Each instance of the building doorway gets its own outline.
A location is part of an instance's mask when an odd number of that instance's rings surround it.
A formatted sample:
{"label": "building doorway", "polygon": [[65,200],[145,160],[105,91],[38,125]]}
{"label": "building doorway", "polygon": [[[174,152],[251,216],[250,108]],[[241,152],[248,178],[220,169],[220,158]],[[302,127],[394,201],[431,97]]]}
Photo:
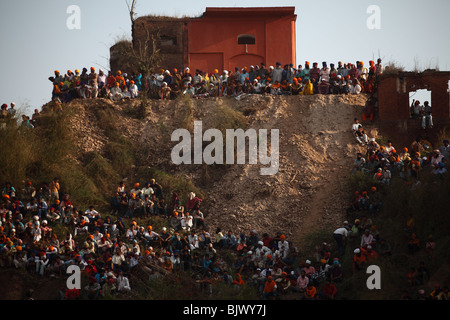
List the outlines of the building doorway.
{"label": "building doorway", "polygon": [[[425,100],[426,102],[427,100],[429,104],[432,108],[431,94],[431,90],[423,89],[418,89],[420,90],[410,91],[409,94],[409,102],[410,114],[410,118],[417,119],[421,119],[420,107],[422,107],[423,108]],[[415,105],[418,101],[419,106],[415,106]]]}

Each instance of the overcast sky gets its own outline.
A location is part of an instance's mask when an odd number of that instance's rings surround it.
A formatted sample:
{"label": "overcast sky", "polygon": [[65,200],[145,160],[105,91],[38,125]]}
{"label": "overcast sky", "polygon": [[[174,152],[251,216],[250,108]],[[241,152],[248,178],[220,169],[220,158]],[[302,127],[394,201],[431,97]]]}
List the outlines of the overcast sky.
{"label": "overcast sky", "polygon": [[[395,61],[407,70],[432,68],[438,67],[442,71],[450,70],[450,43],[449,39],[450,23],[448,16],[450,9],[450,0],[372,0],[270,1],[263,0],[229,1],[193,1],[175,0],[169,1],[137,0],[137,16],[152,14],[175,16],[197,16],[202,14],[206,7],[224,7],[295,6],[297,16],[296,31],[297,53],[297,64],[304,64],[304,60],[335,63],[340,60],[347,62],[364,61],[367,65],[369,60],[377,58],[379,52],[384,62]],[[56,69],[64,73],[69,69],[73,70],[92,67],[109,69],[109,48],[119,38],[131,38],[131,25],[125,0],[83,0],[79,1],[57,0],[22,0],[4,1],[0,1],[1,59],[0,103],[15,102],[20,111],[30,114],[34,108],[39,108],[51,98],[51,84],[48,79]],[[66,13],[71,4],[79,8],[79,29],[69,29],[67,21],[75,23],[73,11]],[[370,10],[374,4],[376,11]]]}

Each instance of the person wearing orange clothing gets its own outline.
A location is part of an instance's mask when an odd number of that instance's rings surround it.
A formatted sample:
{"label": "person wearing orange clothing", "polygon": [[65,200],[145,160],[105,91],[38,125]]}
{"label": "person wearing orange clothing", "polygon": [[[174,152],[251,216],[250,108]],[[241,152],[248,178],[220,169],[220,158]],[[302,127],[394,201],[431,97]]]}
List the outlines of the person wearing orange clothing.
{"label": "person wearing orange clothing", "polygon": [[290,88],[292,96],[293,95],[301,95],[303,94],[302,90],[303,86],[302,83],[302,79],[300,78],[293,78],[293,83],[291,84],[291,88]]}
{"label": "person wearing orange clothing", "polygon": [[318,298],[317,291],[316,287],[314,286],[312,281],[310,282],[309,282],[304,293],[304,294],[303,298],[307,300],[313,300]]}
{"label": "person wearing orange clothing", "polygon": [[352,261],[352,266],[353,272],[355,272],[363,269],[367,261],[367,259],[365,255],[363,254],[361,249],[359,248],[358,248],[354,250],[354,253]]}
{"label": "person wearing orange clothing", "polygon": [[234,276],[233,284],[238,287],[244,286],[245,284],[245,283],[242,278],[240,274],[241,273],[237,273],[235,277]]}
{"label": "person wearing orange clothing", "polygon": [[365,255],[367,260],[369,263],[372,262],[376,261],[378,258],[378,253],[374,250],[373,249],[371,245],[368,245],[366,248],[365,252],[364,250],[364,255]]}
{"label": "person wearing orange clothing", "polygon": [[263,298],[264,300],[268,300],[271,296],[272,297],[276,298],[277,294],[277,285],[272,276],[268,276],[264,286],[263,293],[262,292]]}
{"label": "person wearing orange clothing", "polygon": [[110,89],[114,87],[116,82],[117,82],[115,77],[114,76],[110,71],[108,74],[106,85],[108,89]]}
{"label": "person wearing orange clothing", "polygon": [[[363,121],[366,121],[368,119],[370,119],[370,121],[373,121],[374,117],[375,108],[376,104],[376,100],[377,98],[373,96],[370,96],[368,100],[367,99],[364,109],[364,114],[363,112],[362,117]],[[368,80],[368,83],[370,90],[372,90],[372,89],[371,85]],[[370,91],[368,92],[372,92],[372,91]]]}
{"label": "person wearing orange clothing", "polygon": [[330,279],[327,279],[325,284],[322,289],[321,299],[324,300],[334,300],[337,293],[337,289],[335,285],[332,283]]}
{"label": "person wearing orange clothing", "polygon": [[275,81],[271,86],[270,93],[276,95],[281,94],[281,84],[277,81]]}
{"label": "person wearing orange clothing", "polygon": [[119,86],[123,91],[124,86],[126,86],[126,82],[124,76],[123,78],[122,73],[119,69],[116,74],[116,82],[120,83],[119,84]]}
{"label": "person wearing orange clothing", "polygon": [[61,101],[62,95],[62,89],[65,83],[61,82],[53,85],[52,98],[53,99],[60,99]]}

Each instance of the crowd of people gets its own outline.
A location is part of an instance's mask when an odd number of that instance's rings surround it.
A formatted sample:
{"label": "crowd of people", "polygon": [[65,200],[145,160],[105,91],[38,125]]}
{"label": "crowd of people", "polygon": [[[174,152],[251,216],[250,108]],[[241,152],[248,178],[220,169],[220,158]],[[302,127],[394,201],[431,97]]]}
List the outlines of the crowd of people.
{"label": "crowd of people", "polygon": [[[201,293],[214,297],[220,295],[224,286],[236,289],[251,286],[261,299],[277,299],[288,294],[307,300],[332,300],[340,297],[339,284],[345,279],[343,262],[347,245],[354,245],[351,270],[358,272],[381,257],[392,254],[390,243],[377,229],[373,219],[383,204],[378,189],[381,184],[388,186],[393,175],[418,178],[420,173],[429,166],[436,175],[443,176],[450,151],[449,143],[446,139],[440,148],[431,151],[429,145],[418,138],[412,145],[397,152],[391,140],[382,146],[368,136],[356,118],[351,130],[356,142],[366,147],[366,154],[358,153],[352,173],[359,171],[373,176],[373,187],[369,190],[356,191],[354,200],[346,211],[350,221],[346,221],[333,232],[334,245],[322,241],[312,257],[304,257],[290,239],[281,231],[268,231],[261,234],[253,229],[236,235],[232,229],[209,231],[202,208],[202,200],[192,192],[182,202],[182,196],[173,191],[168,202],[162,186],[153,179],[143,185],[136,183],[129,187],[120,181],[111,202],[112,211],[107,215],[91,205],[85,210],[79,209],[62,189],[58,178],[36,188],[30,180],[19,190],[7,182],[3,188],[0,209],[0,267],[23,269],[37,276],[67,277],[66,270],[71,265],[79,266],[89,280],[81,290],[68,288],[60,293],[60,299],[100,299],[104,297],[129,294],[133,291],[135,270],[143,268],[149,273],[149,279],[181,272],[192,277]],[[53,86],[53,100],[62,103],[77,98],[87,99],[101,97],[117,101],[126,98],[134,99],[144,93],[159,99],[173,99],[182,93],[198,98],[212,96],[238,96],[242,94],[344,94],[375,93],[376,79],[383,71],[380,59],[376,64],[371,60],[367,69],[362,62],[334,65],[323,62],[320,69],[315,62],[311,69],[308,62],[297,68],[279,63],[266,69],[264,64],[236,69],[234,73],[225,70],[221,75],[216,69],[211,75],[198,70],[193,75],[187,67],[183,72],[163,70],[148,77],[147,86],[143,86],[142,75],[96,72],[95,68],[71,71],[62,76],[57,70],[51,79]],[[411,282],[424,284],[425,266],[421,265],[408,276]],[[426,298],[448,299],[448,288],[435,288]],[[149,222],[156,217],[162,218],[164,226],[155,230]],[[8,111],[7,105],[2,105],[2,116],[11,116],[15,108],[13,103]],[[367,210],[368,216],[354,217],[355,213]],[[413,233],[409,249],[416,250]],[[68,232],[62,236],[57,233],[63,226]],[[226,253],[232,253],[233,261],[225,260]],[[434,244],[431,238],[427,247],[430,251]],[[419,299],[426,296],[421,290]],[[34,119],[28,119],[32,128]]]}
{"label": "crowd of people", "polygon": [[353,173],[359,171],[363,173],[373,175],[374,182],[389,185],[393,175],[397,175],[403,178],[413,178],[417,181],[423,171],[427,169],[437,176],[443,176],[447,171],[446,167],[450,158],[450,151],[449,140],[445,139],[442,141],[442,145],[437,148],[433,149],[430,142],[419,137],[409,146],[404,146],[400,148],[396,148],[391,140],[387,140],[386,145],[379,145],[375,138],[369,138],[358,118],[355,118],[351,130],[357,142],[366,148],[365,154],[358,152],[354,162]]}
{"label": "crowd of people", "polygon": [[[449,140],[444,139],[440,147],[433,149],[430,142],[419,137],[408,147],[403,147],[398,150],[393,144],[393,140],[387,140],[384,145],[380,145],[375,138],[369,138],[359,120],[355,118],[351,128],[352,133],[357,143],[364,147],[365,152],[358,152],[352,170],[352,174],[359,172],[370,177],[373,186],[365,190],[356,190],[347,209],[347,218],[354,220],[353,224],[345,221],[343,227],[336,229],[333,235],[336,241],[339,253],[343,253],[345,241],[355,237],[360,237],[360,245],[354,249],[352,267],[354,271],[362,270],[381,256],[392,254],[392,249],[388,239],[382,237],[374,222],[383,205],[382,197],[379,192],[380,187],[389,190],[392,178],[396,176],[409,181],[416,185],[421,183],[420,179],[426,174],[443,179],[447,172],[446,167],[450,158],[450,147]],[[427,258],[431,261],[434,257],[435,242],[432,235],[428,237],[423,245],[417,235],[415,229],[415,220],[411,215],[406,222],[406,227],[404,231],[408,234],[409,239],[406,245],[407,253],[413,255],[421,250],[425,251]],[[448,286],[436,284],[433,290],[428,294],[422,288],[417,291],[417,297],[412,297],[406,289],[402,294],[401,299],[409,300],[414,299],[424,300],[429,299],[448,300]],[[430,278],[430,273],[427,268],[425,261],[421,261],[418,267],[412,267],[410,271],[405,278],[412,287],[426,286]],[[360,220],[359,215],[365,217]]]}
{"label": "crowd of people", "polygon": [[[272,236],[266,233],[260,235],[254,230],[237,235],[231,229],[223,233],[219,227],[213,233],[209,231],[201,207],[202,199],[191,192],[184,204],[177,192],[172,192],[170,202],[166,204],[162,186],[153,179],[142,186],[136,182],[130,189],[122,182],[118,185],[112,200],[112,211],[108,214],[99,213],[93,205],[85,210],[78,209],[67,194],[62,191],[59,179],[55,177],[52,181],[37,188],[29,180],[20,191],[7,182],[2,190],[2,202],[0,208],[1,227],[0,262],[1,267],[23,269],[35,275],[64,278],[68,267],[74,265],[79,267],[90,281],[81,289],[68,289],[59,293],[61,299],[98,299],[110,295],[116,296],[130,293],[133,287],[133,271],[143,267],[151,274],[150,278],[180,272],[190,275],[198,283],[200,292],[206,295],[214,296],[221,293],[221,285],[237,289],[244,286],[253,286],[263,300],[291,292],[298,292],[303,299],[333,299],[336,294],[335,281],[341,281],[342,277],[327,277],[331,262],[330,250],[324,246],[316,258],[319,265],[316,270],[310,260],[300,261],[299,252],[282,232],[275,232]],[[157,230],[146,224],[153,217],[161,217],[166,225]],[[233,253],[234,261],[226,261],[224,251]],[[61,230],[62,225],[68,233],[60,237],[55,230]],[[318,290],[318,284],[323,284],[323,290]],[[334,259],[334,268],[340,267]]]}
{"label": "crowd of people", "polygon": [[[13,120],[14,121],[18,120],[17,116],[18,116],[15,102],[11,102],[8,109],[8,104],[5,103],[1,105],[0,116],[0,129],[5,129],[7,126],[9,121]],[[33,115],[30,117],[25,114],[21,115],[21,121],[20,125],[24,128],[33,128],[37,125],[40,114],[39,110],[35,108]]]}
{"label": "crowd of people", "polygon": [[[192,278],[198,286],[198,291],[207,296],[218,297],[226,286],[232,290],[252,286],[261,299],[279,299],[288,294],[292,297],[309,300],[339,299],[338,286],[345,279],[343,262],[347,245],[354,245],[351,270],[358,272],[381,257],[391,255],[392,251],[388,239],[381,236],[374,223],[373,216],[382,207],[375,185],[368,193],[356,194],[357,201],[347,214],[365,210],[373,214],[351,222],[347,221],[332,233],[337,246],[324,242],[319,244],[316,252],[309,257],[304,257],[293,243],[280,231],[260,234],[255,230],[250,230],[246,233],[236,234],[231,229],[210,231],[202,211],[202,200],[191,191],[183,202],[177,192],[173,191],[167,203],[163,187],[154,178],[144,184],[136,183],[130,187],[120,181],[111,202],[111,211],[107,214],[100,212],[93,205],[85,210],[78,209],[61,187],[59,179],[55,177],[52,181],[37,188],[29,181],[19,191],[9,183],[4,184],[0,209],[0,267],[23,269],[36,276],[67,277],[66,270],[71,265],[78,265],[88,280],[81,290],[68,288],[59,292],[60,299],[101,299],[105,297],[126,295],[132,292],[136,280],[133,276],[135,270],[146,269],[149,280],[177,273],[182,273]],[[155,216],[164,220],[164,225],[156,231],[149,223]],[[443,288],[437,293],[433,293],[433,299],[448,299],[448,289]],[[61,236],[54,232],[63,226],[68,234]],[[443,154],[448,154],[450,148],[446,142]],[[411,281],[420,281],[417,271]],[[232,254],[233,260],[225,259],[227,252]],[[393,150],[390,142],[384,149]]]}
{"label": "crowd of people", "polygon": [[383,67],[380,58],[376,63],[371,60],[368,67],[364,66],[364,61],[356,61],[356,64],[339,61],[337,65],[323,61],[320,68],[317,62],[313,62],[311,66],[309,61],[305,61],[305,65],[295,66],[278,62],[273,66],[266,67],[264,63],[255,66],[235,67],[234,71],[224,69],[221,73],[217,68],[210,73],[196,69],[194,73],[188,66],[183,70],[174,69],[170,70],[161,69],[144,79],[142,73],[132,74],[124,73],[120,70],[104,72],[101,68],[98,72],[94,67],[74,71],[68,70],[63,76],[58,69],[54,71],[54,76],[49,78],[53,85],[52,97],[56,101],[67,102],[76,98],[107,98],[117,101],[124,99],[134,99],[145,93],[149,97],[163,100],[168,99],[174,99],[181,95],[188,95],[196,98],[226,96],[232,96],[237,97],[243,94],[307,95],[318,94],[358,94],[362,92],[372,93],[376,90],[377,82],[377,77],[383,73]]}
{"label": "crowd of people", "polygon": [[[204,72],[198,69],[193,72],[188,66],[183,70],[174,69],[170,70],[161,69],[149,75],[144,79],[141,73],[129,74],[120,70],[105,72],[102,68],[97,71],[95,67],[72,70],[68,70],[63,74],[58,70],[54,70],[54,75],[48,78],[52,84],[52,99],[54,110],[62,110],[63,103],[69,102],[75,99],[88,99],[103,98],[119,101],[127,99],[134,99],[144,95],[150,98],[165,100],[172,99],[185,95],[195,98],[230,96],[238,98],[244,94],[299,95],[330,94],[354,94],[367,93],[375,96],[379,77],[383,72],[383,66],[379,58],[376,63],[371,60],[367,68],[362,61],[356,61],[356,64],[339,61],[337,65],[333,63],[322,62],[322,67],[316,62],[305,61],[304,65],[295,66],[278,62],[273,66],[266,67],[264,63],[255,66],[235,67],[234,71],[214,69],[212,73]],[[7,119],[15,116],[16,110],[14,101],[8,110],[8,104],[2,104],[0,116],[0,127],[4,127]],[[22,115],[22,125],[29,128],[35,127],[38,122],[40,112],[36,108],[31,116]],[[373,119],[376,107],[376,101],[367,105],[367,115]]]}

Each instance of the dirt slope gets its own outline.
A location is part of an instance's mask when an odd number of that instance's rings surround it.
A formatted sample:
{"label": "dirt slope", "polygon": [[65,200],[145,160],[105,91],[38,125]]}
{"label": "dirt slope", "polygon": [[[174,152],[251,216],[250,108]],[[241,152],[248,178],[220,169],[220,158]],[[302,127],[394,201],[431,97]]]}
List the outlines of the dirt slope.
{"label": "dirt slope", "polygon": [[[272,234],[277,231],[282,232],[298,243],[309,232],[331,225],[340,225],[349,194],[344,182],[350,171],[355,154],[360,148],[356,143],[349,130],[355,117],[360,117],[365,101],[364,96],[306,96],[304,97],[273,97],[261,98],[261,105],[266,106],[253,115],[250,127],[255,128],[280,129],[280,165],[278,173],[272,176],[262,176],[259,172],[259,166],[234,166],[209,192],[212,202],[208,222],[210,226],[221,226],[224,230],[233,225],[232,230],[247,232],[254,229],[261,233],[267,231]],[[224,207],[223,197],[224,189],[233,195],[227,203],[234,203]]]}
{"label": "dirt slope", "polygon": [[[318,95],[312,96],[270,96],[250,95],[237,100],[227,97],[218,99],[161,101],[150,101],[144,119],[139,114],[139,101],[129,101],[116,104],[102,99],[86,102],[75,101],[71,104],[79,110],[74,126],[80,139],[79,147],[83,151],[101,151],[107,139],[95,122],[100,120],[93,115],[93,110],[104,109],[120,115],[120,121],[114,123],[123,133],[138,143],[138,166],[149,166],[187,177],[197,184],[201,184],[204,179],[205,165],[186,165],[174,166],[171,162],[170,152],[175,143],[170,141],[170,134],[177,128],[185,127],[192,130],[193,120],[203,120],[203,131],[220,123],[220,107],[234,110],[246,115],[246,129],[280,129],[280,146],[279,169],[277,175],[265,176],[260,174],[261,165],[229,165],[218,170],[211,170],[211,178],[214,182],[203,188],[205,193],[204,209],[210,230],[220,227],[224,230],[230,229],[237,233],[250,231],[254,229],[260,233],[281,231],[296,242],[312,231],[330,225],[335,226],[341,224],[349,193],[345,186],[345,180],[349,175],[355,154],[360,149],[350,132],[354,117],[360,117],[366,99],[365,95],[353,96]],[[371,132],[369,136],[376,136],[377,132]]]}

